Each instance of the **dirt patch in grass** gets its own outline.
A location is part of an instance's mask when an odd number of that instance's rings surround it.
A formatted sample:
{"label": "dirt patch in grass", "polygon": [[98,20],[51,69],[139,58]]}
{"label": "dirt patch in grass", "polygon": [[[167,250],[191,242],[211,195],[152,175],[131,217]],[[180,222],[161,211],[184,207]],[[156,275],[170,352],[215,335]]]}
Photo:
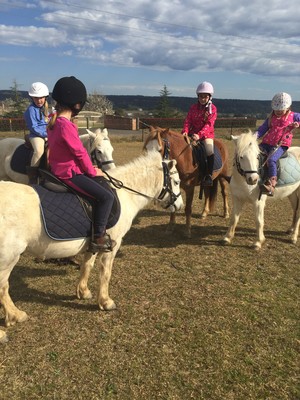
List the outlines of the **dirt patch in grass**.
{"label": "dirt patch in grass", "polygon": [[[202,205],[196,194],[194,201],[192,239],[186,240],[182,236],[185,220],[183,212],[179,213],[176,231],[170,236],[165,233],[168,215],[153,205],[140,213],[124,240],[122,247],[115,261],[111,284],[111,294],[118,306],[116,311],[106,313],[98,310],[95,300],[79,301],[74,295],[79,271],[72,265],[53,261],[39,262],[29,256],[23,255],[11,275],[11,295],[18,306],[29,314],[29,321],[7,329],[10,341],[0,347],[0,400],[68,399],[152,399],[259,400],[299,400],[299,244],[291,245],[285,232],[291,220],[289,201],[268,202],[265,214],[265,233],[267,240],[261,253],[250,248],[256,237],[252,210],[247,206],[242,215],[233,244],[226,248],[219,243],[226,231],[228,222],[221,217],[222,212],[221,195],[214,214],[205,220],[199,218]],[[141,142],[113,142],[115,163],[121,164],[141,153]],[[97,266],[95,266],[89,284],[94,294],[97,287]],[[0,313],[0,327],[4,327],[4,317]]]}

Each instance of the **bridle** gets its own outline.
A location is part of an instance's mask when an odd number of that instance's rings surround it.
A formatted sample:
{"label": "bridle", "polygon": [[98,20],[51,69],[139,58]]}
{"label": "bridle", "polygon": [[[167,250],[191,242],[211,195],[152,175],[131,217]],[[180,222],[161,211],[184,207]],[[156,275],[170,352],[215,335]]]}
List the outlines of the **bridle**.
{"label": "bridle", "polygon": [[175,194],[172,187],[172,181],[171,176],[178,173],[176,172],[170,172],[170,171],[165,160],[162,161],[163,173],[163,187],[160,193],[157,198],[149,196],[125,185],[124,185],[122,181],[115,178],[110,175],[105,170],[104,172],[107,177],[107,179],[115,188],[120,189],[125,189],[142,196],[149,199],[156,200],[162,203],[164,198],[168,193],[170,197],[170,201],[166,203],[165,208],[167,208],[175,204],[176,200],[182,193]]}
{"label": "bridle", "polygon": [[[233,165],[235,166],[238,172],[241,176],[246,177],[247,174],[252,174],[254,173],[259,174],[259,173],[258,169],[254,170],[246,170],[242,169],[240,162],[240,157],[237,156],[237,153],[235,156],[235,160]],[[260,159],[259,155],[258,157],[258,161]]]}
{"label": "bridle", "polygon": [[[96,139],[91,136],[89,136],[89,148],[88,152],[89,152],[92,163],[97,165],[98,168],[101,168],[106,165],[114,163],[114,160],[100,161],[102,160],[98,158],[98,154],[102,155],[101,154],[101,151],[95,146],[94,146]],[[109,140],[109,138],[105,138],[105,137],[101,140]]]}

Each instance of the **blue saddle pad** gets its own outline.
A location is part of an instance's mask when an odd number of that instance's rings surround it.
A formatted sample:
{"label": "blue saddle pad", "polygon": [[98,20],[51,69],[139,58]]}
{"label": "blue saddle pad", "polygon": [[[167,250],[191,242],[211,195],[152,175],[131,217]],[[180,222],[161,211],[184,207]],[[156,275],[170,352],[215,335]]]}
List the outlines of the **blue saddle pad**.
{"label": "blue saddle pad", "polygon": [[39,185],[32,185],[40,197],[40,206],[45,230],[49,237],[55,240],[72,240],[85,238],[91,235],[91,222],[79,198],[75,194],[67,192],[65,193],[61,193],[53,192]]}
{"label": "blue saddle pad", "polygon": [[214,162],[213,171],[216,171],[222,168],[222,160],[220,152],[218,148],[219,147],[214,146]]}
{"label": "blue saddle pad", "polygon": [[12,170],[19,173],[26,174],[26,166],[30,165],[30,163],[33,151],[24,144],[18,146],[12,156],[11,161],[11,165],[10,165]]}
{"label": "blue saddle pad", "polygon": [[280,158],[279,162],[278,175],[278,186],[283,186],[293,184],[299,181],[300,181],[300,165],[299,163],[293,154],[287,152],[287,156],[283,158]]}
{"label": "blue saddle pad", "polygon": [[[194,159],[199,166],[199,170],[205,171],[206,165],[206,154],[205,147],[202,141],[197,146],[193,148],[194,155]],[[221,154],[218,147],[214,145],[214,162],[213,171],[217,171],[221,169],[222,167],[222,159]]]}

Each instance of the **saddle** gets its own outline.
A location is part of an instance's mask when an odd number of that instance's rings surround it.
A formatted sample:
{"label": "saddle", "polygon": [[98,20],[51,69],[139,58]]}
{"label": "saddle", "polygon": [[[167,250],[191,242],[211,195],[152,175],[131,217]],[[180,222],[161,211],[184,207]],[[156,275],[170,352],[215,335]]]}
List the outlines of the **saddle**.
{"label": "saddle", "polygon": [[[207,162],[207,155],[205,147],[203,141],[199,141],[201,142],[197,142],[197,145],[192,147],[193,155],[193,164],[198,166],[200,177],[205,174]],[[214,146],[214,161],[213,172],[217,171],[222,168],[222,160],[220,152],[218,148],[219,147]],[[204,170],[204,174],[200,173]]]}
{"label": "saddle", "polygon": [[[40,169],[41,180],[39,185],[32,185],[40,197],[41,209],[45,230],[50,238],[57,240],[72,240],[91,236],[92,232],[93,209],[94,201],[92,198],[86,197],[82,194],[67,186],[50,172],[46,170]],[[118,221],[120,214],[120,204],[115,189],[111,188],[106,179],[102,177],[96,177],[100,184],[104,186],[114,194],[114,204],[108,222],[107,229],[113,227]]]}
{"label": "saddle", "polygon": [[[26,167],[30,165],[33,152],[32,146],[29,140],[29,133],[24,136],[25,143],[17,147],[12,156],[10,166],[13,171],[26,175],[27,173]],[[47,141],[45,144],[45,150],[40,162],[40,167],[47,169],[48,167],[48,152]]]}

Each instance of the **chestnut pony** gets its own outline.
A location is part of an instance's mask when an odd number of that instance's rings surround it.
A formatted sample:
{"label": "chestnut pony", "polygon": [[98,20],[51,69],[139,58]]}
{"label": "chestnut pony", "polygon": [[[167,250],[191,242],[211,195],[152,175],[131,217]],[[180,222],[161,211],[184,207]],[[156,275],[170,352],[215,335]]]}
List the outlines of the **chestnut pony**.
{"label": "chestnut pony", "polygon": [[[189,138],[184,136],[179,132],[164,128],[149,126],[149,134],[145,140],[144,145],[144,150],[158,149],[164,156],[177,161],[177,168],[181,181],[181,187],[185,192],[186,197],[185,212],[186,220],[185,237],[191,238],[191,226],[192,204],[194,195],[195,187],[200,185],[200,181],[206,172],[200,169],[194,159],[193,150],[195,143],[191,143]],[[221,168],[213,172],[213,186],[202,188],[205,197],[204,206],[201,214],[201,218],[206,218],[214,209],[217,197],[218,182],[220,182],[223,200],[223,214],[224,218],[229,218],[228,191],[229,156],[227,146],[220,139],[214,139],[214,145],[219,151],[222,163]],[[167,231],[172,232],[175,226],[175,213],[171,213]]]}

